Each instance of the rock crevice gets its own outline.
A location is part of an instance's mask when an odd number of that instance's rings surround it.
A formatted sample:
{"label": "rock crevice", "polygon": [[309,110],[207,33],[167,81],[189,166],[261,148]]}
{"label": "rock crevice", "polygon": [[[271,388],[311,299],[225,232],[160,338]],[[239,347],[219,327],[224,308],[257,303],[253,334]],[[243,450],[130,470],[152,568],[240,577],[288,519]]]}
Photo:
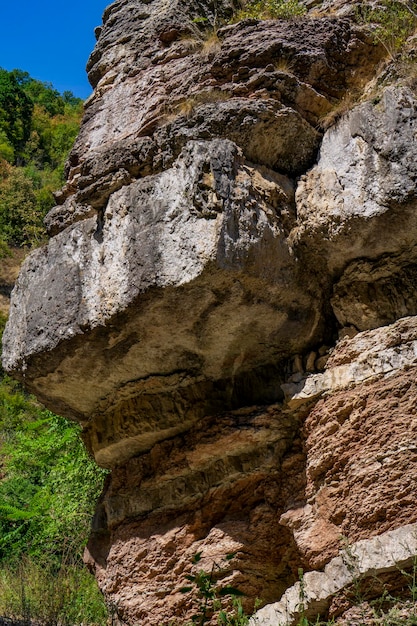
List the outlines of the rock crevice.
{"label": "rock crevice", "polygon": [[[299,568],[309,573],[310,613],[328,609],[330,597],[352,582],[345,576],[328,585],[329,571],[340,570],[340,535],[363,552],[398,536],[416,522],[413,492],[417,347],[416,252],[416,95],[398,80],[356,104],[325,131],[335,107],[353,91],[366,93],[366,83],[377,74],[385,50],[348,17],[307,17],[294,20],[247,20],[221,27],[210,37],[207,26],[229,19],[236,7],[224,0],[214,10],[209,3],[119,0],[107,8],[87,70],[94,89],[66,169],[67,181],[46,221],[50,236],[48,244],[28,256],[14,290],[9,320],[3,339],[3,366],[53,410],[82,423],[84,441],[100,465],[112,469],[94,519],[86,560],[122,624],[158,624],[174,619],[186,621],[192,610],[191,599],[178,592],[181,579],[192,570],[192,555],[201,551],[206,570],[230,552],[237,553],[224,578],[247,593],[245,607],[250,611],[256,597],[273,604],[282,596],[291,605]],[[259,624],[273,624],[282,609],[274,605],[258,614]],[[295,604],[282,619],[296,620]]]}

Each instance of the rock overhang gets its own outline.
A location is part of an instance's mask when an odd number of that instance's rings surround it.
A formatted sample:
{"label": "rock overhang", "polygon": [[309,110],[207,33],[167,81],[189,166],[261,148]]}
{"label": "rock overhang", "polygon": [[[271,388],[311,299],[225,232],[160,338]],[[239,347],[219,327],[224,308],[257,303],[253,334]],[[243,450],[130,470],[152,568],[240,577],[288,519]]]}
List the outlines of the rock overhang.
{"label": "rock overhang", "polygon": [[[288,355],[299,349],[297,336],[312,342],[318,331],[319,308],[296,269],[294,256],[286,241],[286,222],[291,221],[293,195],[291,183],[280,176],[246,163],[239,149],[228,140],[189,141],[173,167],[154,177],[136,181],[112,194],[102,215],[80,220],[51,239],[47,247],[34,252],[27,261],[15,290],[8,331],[4,335],[4,365],[17,373],[48,406],[56,406],[65,414],[100,426],[92,449],[98,453],[106,445],[139,451],[214,411],[260,401],[263,395],[274,401],[281,396],[280,386],[265,379],[269,367],[278,373]],[[122,422],[133,406],[137,416],[120,446],[114,446],[111,430],[115,413]]]}
{"label": "rock overhang", "polygon": [[[110,7],[88,70],[96,88],[87,106],[82,128],[67,165],[68,183],[57,197],[59,204],[48,216],[49,244],[28,259],[15,292],[12,316],[6,333],[4,357],[9,368],[52,409],[81,421],[87,446],[112,473],[100,503],[87,558],[126,623],[137,623],[145,614],[149,624],[171,619],[178,607],[171,570],[188,571],[187,559],[200,549],[238,551],[237,578],[253,598],[262,593],[269,602],[295,580],[296,564],[315,569],[336,555],[341,528],[357,540],[415,519],[415,508],[407,493],[412,483],[413,400],[415,357],[415,320],[409,318],[385,328],[400,316],[416,314],[416,298],[408,293],[415,283],[415,96],[410,88],[394,86],[348,112],[322,137],[315,126],[352,87],[360,89],[373,74],[382,52],[357,25],[339,17],[285,22],[249,20],[220,29],[214,45],[207,45],[195,18],[205,11],[209,21],[216,18],[209,6],[155,1],[150,4],[120,0]],[[392,501],[381,510],[378,488],[397,466]],[[351,337],[359,330],[373,329],[334,347],[338,325]],[[391,415],[395,416],[397,446],[391,451]],[[134,590],[119,592],[120,575]],[[362,423],[363,439],[356,437],[355,419]],[[379,462],[382,447],[389,464]],[[146,577],[157,566],[156,580]],[[371,475],[377,466],[379,484]]]}

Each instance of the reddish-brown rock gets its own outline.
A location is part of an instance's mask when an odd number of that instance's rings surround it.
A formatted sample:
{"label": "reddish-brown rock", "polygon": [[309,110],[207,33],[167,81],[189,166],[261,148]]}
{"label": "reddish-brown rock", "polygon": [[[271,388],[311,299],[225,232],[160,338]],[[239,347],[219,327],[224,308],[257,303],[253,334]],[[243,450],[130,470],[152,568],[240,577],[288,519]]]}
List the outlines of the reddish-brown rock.
{"label": "reddish-brown rock", "polygon": [[[114,469],[96,516],[86,558],[87,562],[95,572],[101,587],[117,608],[119,616],[126,623],[162,624],[176,618],[183,623],[195,605],[195,594],[182,594],[179,589],[187,584],[186,575],[199,570],[211,571],[214,562],[220,567],[221,585],[232,584],[247,593],[246,608],[251,611],[256,597],[270,602],[287,587],[288,581],[295,581],[293,542],[289,531],[278,524],[279,514],[282,509],[282,493],[287,492],[281,474],[287,467],[286,455],[297,443],[293,441],[297,426],[292,416],[284,413],[278,405],[269,409],[245,410],[206,420],[204,425],[191,429],[188,433],[154,446],[150,452],[133,459]],[[201,552],[202,558],[198,565],[192,565],[193,555]],[[224,557],[235,552],[234,558],[228,562]]]}
{"label": "reddish-brown rock", "polygon": [[307,462],[306,475],[305,506],[284,516],[286,525],[292,529],[300,552],[308,569],[319,569],[340,550],[342,535],[348,543],[373,536],[417,520],[415,501],[415,479],[417,459],[416,434],[417,430],[416,407],[417,396],[416,367],[389,377],[363,383],[358,387],[337,392],[319,400],[306,419],[304,430]]}
{"label": "reddish-brown rock", "polygon": [[[52,409],[82,422],[85,445],[111,473],[97,508],[86,559],[120,624],[154,626],[174,620],[184,625],[193,613],[192,598],[178,591],[191,571],[212,569],[247,593],[244,605],[250,610],[255,600],[292,602],[292,616],[270,606],[258,616],[264,626],[296,618],[300,589],[298,568],[307,570],[309,614],[330,608],[331,596],[352,584],[352,576],[339,552],[342,534],[361,558],[360,574],[393,569],[413,556],[417,547],[410,542],[410,554],[394,550],[394,542],[409,537],[416,519],[413,497],[417,339],[417,191],[417,100],[412,88],[396,82],[365,98],[324,133],[321,119],[354,90],[361,91],[377,71],[385,49],[349,18],[308,16],[295,20],[247,20],[217,28],[219,20],[228,21],[235,7],[227,0],[212,4],[203,0],[118,1],[107,8],[88,70],[95,92],[86,105],[82,127],[67,164],[67,184],[56,196],[58,205],[46,217],[51,241],[28,257],[16,286],[4,340],[3,365]],[[201,562],[193,565],[192,556],[201,552]]]}

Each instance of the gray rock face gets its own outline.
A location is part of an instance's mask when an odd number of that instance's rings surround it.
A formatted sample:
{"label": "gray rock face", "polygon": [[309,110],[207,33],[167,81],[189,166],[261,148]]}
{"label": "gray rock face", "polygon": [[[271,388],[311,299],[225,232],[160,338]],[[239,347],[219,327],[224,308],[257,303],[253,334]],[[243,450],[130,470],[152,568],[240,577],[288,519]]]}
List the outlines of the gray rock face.
{"label": "gray rock face", "polygon": [[308,247],[320,257],[325,259],[328,271],[337,273],[344,269],[348,263],[361,257],[375,259],[387,253],[399,253],[410,248],[415,249],[416,219],[415,207],[416,145],[414,138],[417,129],[416,102],[414,94],[407,88],[392,87],[383,91],[379,103],[368,102],[358,106],[325,134],[321,145],[318,163],[300,182],[297,189],[297,208],[298,224],[292,235],[296,244]]}
{"label": "gray rock face", "polygon": [[[267,170],[245,164],[236,145],[222,139],[209,142],[189,142],[172,168],[152,177],[134,182],[111,195],[101,222],[95,217],[84,219],[51,239],[47,248],[37,251],[29,260],[17,284],[10,317],[10,325],[4,341],[5,366],[11,370],[20,367],[34,392],[52,406],[59,402],[60,411],[86,422],[93,415],[103,423],[100,444],[96,436],[93,449],[100,463],[107,465],[123,460],[121,456],[146,449],[157,440],[184,428],[219,406],[226,408],[240,403],[236,390],[244,377],[259,376],[265,367],[276,366],[288,355],[301,349],[296,337],[307,341],[317,333],[318,309],[298,274],[285,236],[293,219],[293,188],[289,179]],[[104,417],[125,412],[132,401],[140,418],[126,429],[121,441],[114,445],[114,417]],[[271,400],[280,397],[279,384],[267,392]],[[245,400],[255,403],[262,392],[254,390]],[[297,311],[295,318],[288,315],[289,307]],[[216,381],[223,381],[217,392],[214,386]]]}
{"label": "gray rock face", "polygon": [[[202,550],[207,556],[206,569],[229,552],[237,552],[236,561],[225,580],[271,603],[295,583],[299,566],[314,572],[336,563],[341,533],[359,548],[366,541],[417,521],[410,479],[413,465],[402,449],[411,450],[414,425],[417,309],[416,96],[410,88],[394,84],[356,106],[323,134],[320,120],[352,89],[361,91],[375,72],[384,50],[348,19],[250,20],[217,28],[219,20],[229,18],[234,7],[228,0],[212,5],[203,1],[144,2],[119,0],[107,8],[87,70],[96,91],[86,106],[82,127],[67,164],[67,184],[56,195],[57,205],[48,215],[49,244],[29,255],[14,290],[9,321],[3,339],[3,366],[51,409],[82,422],[85,442],[99,464],[113,470],[100,503],[86,557],[108,599],[117,607],[120,623],[158,625],[175,617],[186,622],[194,610],[177,590],[178,578],[190,572],[190,556]],[[328,604],[328,595],[350,584],[346,575],[337,589],[319,572],[328,594],[316,593],[316,577],[311,574],[311,611]],[[264,609],[260,624],[272,624],[278,609]]]}
{"label": "gray rock face", "polygon": [[298,224],[291,234],[294,245],[301,248],[312,263],[325,268],[325,272],[336,277],[333,288],[332,306],[339,323],[343,326],[353,325],[360,331],[390,323],[403,316],[417,313],[412,286],[416,279],[415,271],[417,222],[415,181],[417,173],[417,149],[414,137],[417,130],[416,96],[408,89],[391,87],[385,90],[377,103],[369,102],[358,106],[324,136],[317,165],[301,179],[296,192],[297,218]]}
{"label": "gray rock face", "polygon": [[416,289],[417,279],[416,251],[411,245],[397,255],[385,255],[374,261],[365,260],[353,261],[348,265],[342,276],[335,285],[331,303],[337,319],[342,326],[353,325],[361,331],[391,323],[395,320],[410,314],[417,315]]}
{"label": "gray rock face", "polygon": [[372,75],[375,64],[381,57],[381,50],[370,42],[362,31],[345,20],[328,19],[293,22],[249,20],[219,29],[215,37],[200,30],[194,20],[201,17],[211,26],[224,15],[230,14],[231,6],[228,2],[218,4],[216,18],[209,3],[176,2],[168,4],[158,1],[151,4],[115,2],[105,13],[103,30],[87,67],[96,92],[87,104],[81,131],[70,156],[67,171],[68,183],[56,197],[60,205],[46,221],[52,235],[90,211],[103,208],[112,193],[136,178],[156,173],[171,166],[188,139],[226,137],[237,143],[248,159],[290,174],[299,174],[314,162],[319,142],[316,126],[320,117],[329,112],[335,99],[341,98],[352,85],[360,85]]}

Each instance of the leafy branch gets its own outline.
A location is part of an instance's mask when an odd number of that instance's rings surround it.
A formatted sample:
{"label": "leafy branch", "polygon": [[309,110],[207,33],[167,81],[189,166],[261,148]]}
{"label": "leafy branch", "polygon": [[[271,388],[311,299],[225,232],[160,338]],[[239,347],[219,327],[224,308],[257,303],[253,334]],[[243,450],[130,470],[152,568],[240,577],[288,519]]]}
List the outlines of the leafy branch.
{"label": "leafy branch", "polygon": [[417,13],[411,3],[406,0],[381,0],[377,6],[370,6],[366,4],[362,4],[358,9],[358,18],[359,22],[373,26],[372,35],[375,41],[383,46],[392,60],[401,49],[410,35],[412,35],[417,26]]}
{"label": "leafy branch", "polygon": [[[223,566],[213,561],[210,571],[200,570],[195,574],[190,574],[185,577],[191,584],[183,587],[179,590],[183,593],[190,593],[195,594],[198,603],[197,612],[192,618],[192,625],[203,626],[208,623],[217,612],[218,625],[223,626],[244,626],[249,623],[249,618],[244,612],[240,598],[244,595],[242,591],[230,585],[221,585],[217,583],[218,576],[225,571]],[[222,607],[222,600],[227,597],[232,598],[233,608],[231,612]],[[193,556],[192,561],[193,565],[197,565],[201,561],[202,553],[198,552]],[[224,559],[227,563],[235,557],[235,553],[230,553]]]}

